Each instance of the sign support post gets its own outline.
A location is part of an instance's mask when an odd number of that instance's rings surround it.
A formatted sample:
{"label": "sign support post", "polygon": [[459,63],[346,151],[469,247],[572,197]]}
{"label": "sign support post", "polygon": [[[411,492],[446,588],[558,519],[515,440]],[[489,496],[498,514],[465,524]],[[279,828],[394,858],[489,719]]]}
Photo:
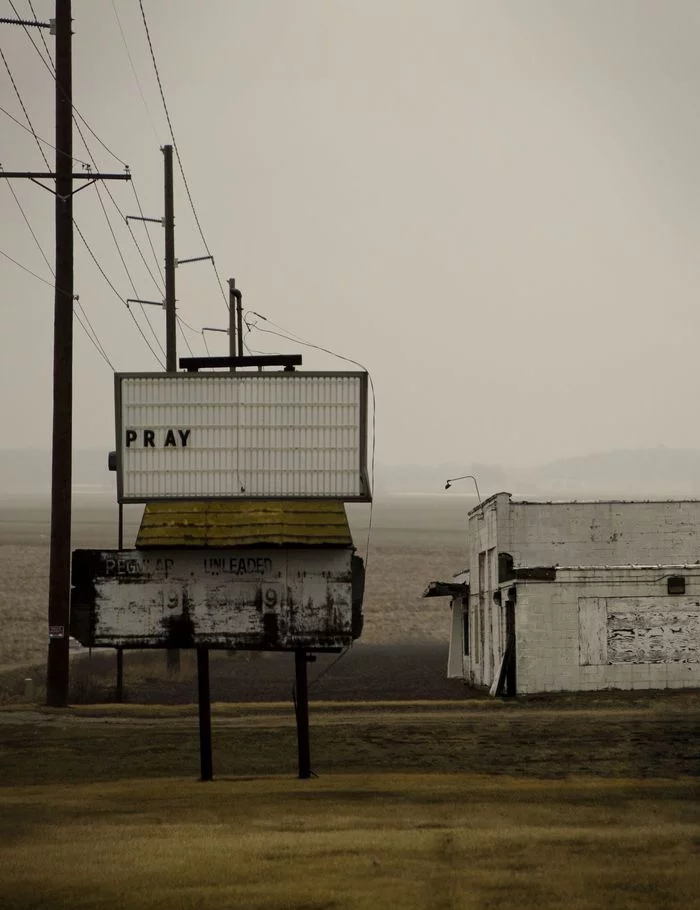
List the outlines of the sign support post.
{"label": "sign support post", "polygon": [[311,777],[309,718],[308,687],[307,667],[308,657],[305,648],[296,648],[295,653],[295,706],[298,748],[298,779],[307,779]]}
{"label": "sign support post", "polygon": [[210,685],[209,668],[209,649],[200,645],[197,649],[198,706],[199,715],[200,757],[201,781],[205,782],[213,779]]}

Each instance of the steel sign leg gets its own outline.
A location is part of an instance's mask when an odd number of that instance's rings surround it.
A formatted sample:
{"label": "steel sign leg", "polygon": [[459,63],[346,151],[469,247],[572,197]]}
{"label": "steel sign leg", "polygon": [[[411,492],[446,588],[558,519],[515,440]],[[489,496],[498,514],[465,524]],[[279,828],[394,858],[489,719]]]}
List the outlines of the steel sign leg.
{"label": "steel sign leg", "polygon": [[209,650],[205,647],[197,647],[197,656],[198,697],[199,717],[200,755],[201,781],[209,781],[213,779],[211,717],[210,683],[209,672]]}
{"label": "steel sign leg", "polygon": [[123,648],[117,648],[116,659],[116,700],[119,704],[123,702]]}
{"label": "steel sign leg", "polygon": [[307,779],[311,777],[310,743],[309,724],[308,686],[307,665],[307,655],[305,649],[296,648],[295,653],[295,673],[296,681],[295,690],[296,702],[295,707],[297,730],[299,779]]}

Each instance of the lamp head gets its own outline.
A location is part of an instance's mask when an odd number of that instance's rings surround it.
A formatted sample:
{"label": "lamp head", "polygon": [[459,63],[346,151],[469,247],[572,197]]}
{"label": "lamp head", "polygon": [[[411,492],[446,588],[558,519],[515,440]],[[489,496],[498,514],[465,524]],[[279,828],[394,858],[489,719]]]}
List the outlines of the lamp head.
{"label": "lamp head", "polygon": [[447,481],[445,485],[445,490],[446,490],[450,489],[451,485],[451,482],[449,481]]}

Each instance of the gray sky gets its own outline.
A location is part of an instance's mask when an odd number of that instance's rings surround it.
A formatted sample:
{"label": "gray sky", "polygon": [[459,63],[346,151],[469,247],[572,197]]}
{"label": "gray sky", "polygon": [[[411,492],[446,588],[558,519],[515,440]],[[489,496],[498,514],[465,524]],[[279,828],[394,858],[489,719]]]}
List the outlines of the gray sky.
{"label": "gray sky", "polygon": [[[510,0],[206,0],[144,0],[176,137],[197,210],[222,279],[235,275],[249,307],[298,335],[366,364],[375,379],[378,399],[378,459],[383,462],[532,462],[610,448],[700,445],[696,406],[700,218],[699,5],[689,0]],[[169,139],[136,0],[114,0],[150,112],[150,118],[134,80],[111,0],[74,0],[74,103],[103,141],[130,165],[146,215],[162,215],[162,156],[157,148]],[[0,448],[49,445],[53,291],[0,256],[4,322],[0,339]],[[155,359],[76,238],[76,292],[117,371],[158,369]],[[113,442],[113,374],[76,324],[75,445],[112,447]],[[21,28],[0,25],[0,42],[39,135],[53,141],[53,82]],[[183,265],[177,271],[179,314],[192,326],[226,326],[227,312],[210,265]],[[92,188],[75,199],[75,218],[121,296],[134,296]],[[51,277],[6,186],[0,186],[0,249],[47,279]],[[34,139],[0,112],[0,161],[7,170],[43,167]],[[53,262],[53,203],[49,194],[24,181],[13,186],[49,258]],[[160,298],[122,221],[101,191],[140,297]],[[179,180],[176,205],[176,253],[181,259],[204,253]],[[21,120],[22,111],[0,61],[0,104]],[[130,186],[114,182],[109,189],[124,213],[138,214]],[[256,350],[297,350],[255,330],[246,341]],[[120,170],[120,165],[90,137],[90,146],[102,170]],[[343,368],[342,362],[304,351],[306,368]],[[164,313],[151,307],[147,313],[164,342]],[[211,352],[225,353],[226,336],[208,335]],[[52,16],[53,2],[34,0],[39,18]],[[187,332],[195,353],[204,353],[201,336]],[[133,227],[154,269],[141,225]],[[155,225],[153,240],[160,257],[163,232]],[[13,15],[8,0],[0,0],[0,16]],[[21,15],[30,13],[27,0],[14,0]],[[77,134],[74,154],[86,158]]]}

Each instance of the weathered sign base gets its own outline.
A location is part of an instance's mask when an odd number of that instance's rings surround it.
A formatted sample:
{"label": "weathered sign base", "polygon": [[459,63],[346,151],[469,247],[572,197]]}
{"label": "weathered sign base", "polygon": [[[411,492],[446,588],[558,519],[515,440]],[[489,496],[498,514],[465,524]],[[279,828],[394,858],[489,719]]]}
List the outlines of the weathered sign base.
{"label": "weathered sign base", "polygon": [[349,644],[361,633],[364,572],[362,560],[346,548],[275,548],[212,550],[125,550],[119,551],[75,550],[73,556],[73,586],[71,600],[71,634],[84,646],[116,648],[221,648],[225,649],[338,651]]}

